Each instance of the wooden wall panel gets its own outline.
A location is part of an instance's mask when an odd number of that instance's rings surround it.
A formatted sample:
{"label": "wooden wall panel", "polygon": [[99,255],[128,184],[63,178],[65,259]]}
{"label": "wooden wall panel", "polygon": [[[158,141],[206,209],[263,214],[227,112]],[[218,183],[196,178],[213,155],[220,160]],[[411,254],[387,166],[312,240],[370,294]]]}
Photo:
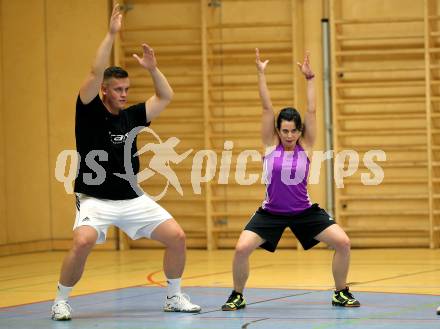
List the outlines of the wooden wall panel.
{"label": "wooden wall panel", "polygon": [[[49,158],[50,174],[49,181],[51,189],[51,223],[52,237],[56,242],[53,246],[58,249],[67,246],[62,241],[71,239],[75,213],[75,198],[73,194],[67,194],[62,183],[57,181],[54,174],[57,157],[62,150],[75,149],[75,105],[79,89],[89,71],[98,47],[108,30],[109,9],[107,0],[92,1],[84,0],[72,0],[66,1],[46,0],[47,14],[47,65],[49,148]],[[107,238],[113,246],[115,237],[113,228]]]}
{"label": "wooden wall panel", "polygon": [[[358,152],[361,162],[352,176],[345,179],[344,186],[336,189],[336,217],[352,239],[353,246],[372,247],[395,247],[401,241],[400,246],[429,246],[429,221],[428,152],[426,116],[424,16],[424,3],[411,1],[381,1],[371,0],[359,2],[354,7],[352,1],[336,0],[331,2],[332,55],[333,119],[335,152],[350,149]],[[386,161],[377,162],[384,172],[384,179],[377,187],[361,184],[361,174],[371,172],[361,160],[368,150],[383,150],[386,155]]]}
{"label": "wooden wall panel", "polygon": [[[260,48],[261,59],[270,59],[266,74],[275,112],[287,106],[295,107],[304,114],[304,102],[299,93],[304,90],[305,82],[297,79],[296,56],[302,46],[303,39],[296,29],[301,25],[296,19],[302,15],[297,7],[298,2],[286,0],[264,2],[258,1],[222,1],[219,7],[211,6],[208,12],[208,51],[209,57],[208,78],[209,106],[211,129],[210,143],[220,159],[226,141],[234,142],[230,175],[228,184],[221,184],[217,176],[210,186],[212,193],[212,218],[207,220],[212,222],[213,247],[227,248],[234,247],[240,233],[250,217],[263,202],[265,188],[261,183],[262,161],[247,161],[246,175],[257,174],[259,178],[256,183],[249,185],[241,185],[235,178],[238,157],[241,152],[247,150],[255,150],[263,154],[260,132],[261,126],[261,106],[258,94],[257,72],[255,66],[255,48]],[[287,245],[294,246],[296,241],[289,239]]]}
{"label": "wooden wall panel", "polygon": [[[259,105],[254,67],[254,48],[258,46],[271,61],[267,75],[275,106],[293,105],[305,112],[305,84],[294,65],[306,49],[311,51],[316,80],[319,135],[315,150],[325,150],[322,101],[321,19],[323,15],[322,0],[278,0],[269,2],[258,0],[224,0],[219,2],[200,0],[131,0],[132,9],[127,12],[122,40],[121,65],[128,69],[132,83],[129,99],[133,102],[143,101],[152,94],[151,78],[130,58],[142,42],[150,43],[156,51],[160,68],[168,78],[177,95],[171,105],[151,126],[164,142],[173,135],[179,138],[177,153],[193,150],[186,160],[172,167],[179,178],[183,191],[183,197],[171,185],[160,203],[173,214],[187,232],[190,247],[232,247],[245,221],[262,199],[263,186],[242,187],[237,184],[218,185],[218,169],[225,140],[234,140],[233,164],[242,149],[259,149]],[[344,180],[345,187],[337,190],[336,205],[337,219],[349,233],[355,246],[439,246],[440,240],[439,111],[440,105],[438,40],[440,19],[438,0],[370,0],[353,2],[349,0],[330,0],[333,52],[332,60],[334,108],[335,151],[351,148],[362,154],[373,148],[385,149],[388,161],[382,164],[386,178],[380,186],[364,186],[359,175],[368,171],[363,163],[355,175]],[[108,1],[36,0],[8,2],[0,0],[0,55],[0,227],[0,253],[4,254],[13,249],[30,251],[19,244],[38,240],[37,248],[68,248],[74,214],[73,195],[67,195],[62,184],[54,179],[55,160],[60,151],[74,148],[74,105],[78,90],[108,26]],[[190,172],[195,153],[207,147],[217,152],[217,173],[210,184],[202,183],[201,194],[194,194]],[[311,198],[325,206],[325,173],[322,165],[320,184],[310,186]],[[164,189],[164,177],[157,174],[142,183],[147,193],[158,194]],[[280,21],[286,22],[272,31],[269,27],[249,26],[258,21],[262,25]],[[158,245],[144,240],[130,243],[132,247],[152,247]],[[140,146],[156,140],[145,134],[139,140]],[[249,165],[248,173],[259,173],[260,163]],[[152,154],[142,156],[143,169],[148,166]],[[293,246],[290,236],[281,245]],[[234,171],[230,172],[230,181],[234,179]]]}
{"label": "wooden wall panel", "polygon": [[[316,76],[315,80],[317,117],[317,122],[318,132],[314,150],[321,151],[326,151],[325,137],[326,139],[326,130],[324,118],[324,107],[323,84],[324,74],[323,69],[321,20],[324,16],[323,1],[299,1],[297,5],[298,15],[302,20],[302,25],[297,23],[297,34],[303,37],[303,42],[298,42],[298,48],[296,52],[295,60],[300,61],[306,50],[310,51],[311,55],[311,64]],[[323,208],[328,209],[326,202],[326,192],[327,188],[326,179],[326,165],[324,161],[321,166],[319,180],[318,184],[309,184],[309,191],[311,199],[315,202],[320,204]],[[300,107],[304,112],[306,108],[306,84],[301,75],[298,75],[298,82]],[[292,71],[298,68],[292,67]]]}
{"label": "wooden wall panel", "polygon": [[6,193],[5,184],[5,169],[4,130],[3,113],[4,109],[3,102],[3,57],[2,55],[3,51],[3,30],[2,7],[2,0],[0,0],[0,228],[0,245],[7,244],[7,229],[6,231],[7,223],[6,219],[5,198]]}
{"label": "wooden wall panel", "polygon": [[[318,77],[322,77],[320,61],[321,54],[320,21],[322,14],[321,1],[313,0],[304,5],[302,1],[281,0],[266,2],[257,0],[212,2],[204,0],[171,1],[145,1],[139,0],[129,2],[133,5],[127,15],[121,39],[121,60],[132,74],[131,102],[140,101],[151,84],[130,56],[139,43],[146,40],[154,47],[160,67],[168,78],[175,91],[175,99],[167,110],[151,126],[163,140],[173,135],[182,140],[177,149],[179,154],[192,147],[193,153],[180,165],[173,166],[182,185],[184,195],[180,196],[170,187],[160,203],[173,213],[187,233],[190,247],[233,247],[239,234],[249,217],[261,203],[264,197],[264,187],[261,183],[261,162],[249,161],[246,174],[259,174],[260,180],[251,186],[241,186],[235,179],[235,171],[238,155],[246,149],[263,153],[260,137],[261,106],[258,95],[257,76],[255,66],[255,48],[259,46],[263,58],[271,60],[267,74],[273,101],[277,111],[286,106],[295,106],[304,114],[306,101],[305,90],[306,83],[297,70],[296,62],[302,60],[306,47],[313,53],[314,67]],[[195,194],[191,185],[190,172],[194,154],[204,148],[216,152],[215,174],[210,183],[201,183],[201,194]],[[227,185],[219,182],[221,161],[226,141],[233,141],[231,168]],[[325,176],[323,165],[320,183],[311,187],[311,197],[325,207]],[[155,175],[142,185],[148,193],[155,194],[159,193],[167,181],[159,175]],[[321,79],[317,79],[318,107],[322,109]],[[150,246],[149,241],[130,242],[132,247]],[[152,155],[143,155],[142,165],[147,167]],[[324,147],[324,128],[316,148]],[[293,240],[285,240],[282,245],[294,245]],[[140,137],[139,142],[144,143],[151,141]],[[311,22],[305,31],[304,21]],[[317,115],[322,123],[323,111]],[[205,160],[203,170],[207,169]]]}
{"label": "wooden wall panel", "polygon": [[440,58],[439,54],[440,20],[440,8],[439,1],[435,0],[425,0],[425,57],[426,61],[425,70],[427,114],[428,146],[429,150],[427,155],[429,166],[429,198],[430,222],[430,246],[437,249],[440,245],[440,160],[440,90],[439,86],[440,82]]}
{"label": "wooden wall panel", "polygon": [[[140,53],[142,43],[147,43],[154,49],[158,62],[158,66],[167,78],[175,93],[174,99],[165,111],[153,121],[150,127],[164,143],[172,137],[177,137],[179,142],[175,145],[174,150],[179,155],[193,149],[185,160],[178,163],[168,162],[169,168],[175,173],[180,185],[182,194],[178,193],[175,187],[171,185],[167,187],[167,180],[163,174],[153,170],[153,176],[143,181],[141,185],[145,192],[155,198],[164,191],[164,195],[158,202],[173,215],[186,232],[188,246],[198,248],[206,246],[206,226],[204,201],[205,197],[203,190],[198,194],[193,192],[191,181],[191,170],[194,157],[197,151],[204,149],[204,140],[206,129],[204,129],[202,59],[201,37],[200,0],[188,1],[132,1],[132,8],[126,15],[124,30],[121,34],[121,65],[126,67],[130,75],[131,87],[128,100],[133,103],[146,100],[154,93],[150,75],[132,57],[132,53]],[[152,134],[144,133],[138,139],[138,148],[149,143],[159,143]],[[141,169],[150,169],[149,164],[155,154],[149,150],[141,156]],[[144,239],[129,242],[131,247],[158,247],[157,243]],[[173,155],[172,150],[161,153],[157,159],[164,159]]]}
{"label": "wooden wall panel", "polygon": [[8,243],[12,243],[50,239],[49,174],[48,151],[47,94],[46,52],[45,31],[45,14],[44,0],[30,0],[28,1],[2,1],[2,29],[3,41],[2,45],[3,81],[8,81],[3,86],[3,94],[9,96],[3,99],[2,109],[4,124],[3,124],[5,167],[6,177],[5,184],[7,229],[8,233]]}

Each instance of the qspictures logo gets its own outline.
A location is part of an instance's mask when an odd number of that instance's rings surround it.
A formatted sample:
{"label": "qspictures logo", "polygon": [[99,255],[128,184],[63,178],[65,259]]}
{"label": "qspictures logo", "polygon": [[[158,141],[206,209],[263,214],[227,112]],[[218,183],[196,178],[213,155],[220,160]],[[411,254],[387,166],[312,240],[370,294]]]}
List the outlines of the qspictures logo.
{"label": "qspictures logo", "polygon": [[[371,150],[363,154],[362,160],[357,151],[351,150],[346,150],[336,153],[331,150],[327,151],[313,151],[311,155],[303,151],[296,155],[292,152],[282,152],[272,147],[266,149],[264,155],[265,159],[261,174],[253,173],[247,173],[247,165],[251,162],[262,162],[264,156],[256,150],[245,150],[238,154],[235,164],[234,177],[235,183],[240,185],[269,184],[271,180],[274,160],[282,156],[281,181],[287,185],[296,185],[304,180],[306,173],[304,164],[308,157],[311,161],[308,179],[309,184],[319,184],[321,167],[324,162],[334,160],[334,170],[333,175],[336,188],[344,188],[344,179],[356,173],[362,163],[368,171],[361,173],[360,178],[363,185],[378,185],[384,180],[384,171],[377,162],[386,161],[386,153],[382,150]],[[176,137],[171,137],[164,141],[149,127],[136,127],[124,136],[124,173],[109,173],[129,182],[134,191],[139,195],[146,194],[157,201],[163,197],[171,185],[182,197],[184,193],[178,177],[173,169],[189,156],[195,150],[189,149],[180,154],[175,150],[181,140]],[[85,173],[79,178],[77,164],[81,159],[79,153],[75,150],[64,150],[58,155],[55,170],[55,178],[63,184],[68,195],[73,193],[73,183],[74,179],[81,179],[86,185],[99,185],[104,182],[108,174],[100,163],[108,161],[108,154],[103,150],[94,150],[89,152],[84,159],[85,165],[95,173]],[[218,172],[218,184],[229,184],[232,164],[233,141],[225,141],[220,158],[215,151],[206,149],[195,152],[192,161],[191,171],[187,173],[190,177],[192,188],[194,194],[201,194],[201,184],[211,181]],[[148,152],[152,153],[148,166],[136,175],[133,170],[131,158],[131,148],[136,136],[142,133],[148,133],[154,136],[155,142],[142,145],[134,156],[139,156]],[[141,189],[140,184],[158,174],[163,176],[166,182],[162,190],[156,195],[150,195]],[[297,166],[294,177],[292,177],[293,156],[298,156]]]}

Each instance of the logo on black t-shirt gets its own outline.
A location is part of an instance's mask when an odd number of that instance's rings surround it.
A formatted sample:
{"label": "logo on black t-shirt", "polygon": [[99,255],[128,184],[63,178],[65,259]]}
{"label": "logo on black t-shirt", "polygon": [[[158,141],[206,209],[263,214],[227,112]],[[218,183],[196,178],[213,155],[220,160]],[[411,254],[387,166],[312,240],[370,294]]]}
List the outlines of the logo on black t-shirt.
{"label": "logo on black t-shirt", "polygon": [[125,143],[125,142],[127,138],[129,133],[123,134],[112,134],[110,131],[109,133],[111,142],[114,144],[121,144]]}

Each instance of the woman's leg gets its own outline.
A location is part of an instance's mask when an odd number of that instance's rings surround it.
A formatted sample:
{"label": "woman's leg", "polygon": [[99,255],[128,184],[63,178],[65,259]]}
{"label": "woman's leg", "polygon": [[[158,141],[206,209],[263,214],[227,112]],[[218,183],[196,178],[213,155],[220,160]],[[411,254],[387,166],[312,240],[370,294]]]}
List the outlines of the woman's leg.
{"label": "woman's leg", "polygon": [[234,290],[239,293],[243,292],[245,285],[249,276],[249,257],[252,252],[261,245],[264,241],[261,237],[252,231],[244,230],[241,234],[239,239],[236,245],[233,263],[233,272]]}
{"label": "woman's leg", "polygon": [[346,288],[346,282],[349,268],[350,256],[350,247],[351,247],[349,238],[339,225],[335,224],[328,227],[323,231],[315,237],[315,239],[325,243],[331,247],[335,250],[332,267],[333,275],[335,283],[336,290],[341,290]]}

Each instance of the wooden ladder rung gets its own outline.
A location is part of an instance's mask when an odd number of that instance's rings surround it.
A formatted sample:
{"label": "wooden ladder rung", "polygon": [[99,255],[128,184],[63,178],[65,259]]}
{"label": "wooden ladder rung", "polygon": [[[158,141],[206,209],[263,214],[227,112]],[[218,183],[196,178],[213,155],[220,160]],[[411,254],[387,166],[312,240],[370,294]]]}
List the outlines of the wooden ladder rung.
{"label": "wooden ladder rung", "polygon": [[406,34],[402,35],[382,35],[360,36],[343,36],[341,35],[336,37],[337,40],[342,41],[352,41],[379,40],[390,40],[411,39],[419,39],[423,40],[424,36],[424,34]]}
{"label": "wooden ladder rung", "polygon": [[[162,41],[156,42],[158,41],[152,42],[150,46],[154,48],[155,52],[158,48],[163,47],[168,47],[173,48],[181,46],[201,45],[201,41],[196,40],[192,40],[190,41],[188,40],[183,42],[175,41],[171,42],[173,43],[167,42],[160,42]],[[123,50],[130,48],[134,48],[139,51],[141,44],[145,41],[141,41],[139,38],[139,41],[132,41],[134,40],[126,41],[121,41],[121,46]]]}
{"label": "wooden ladder rung", "polygon": [[359,232],[363,233],[364,232],[373,232],[380,233],[380,232],[393,234],[398,233],[404,234],[409,232],[414,233],[425,233],[429,232],[429,228],[409,227],[405,227],[404,229],[400,228],[392,227],[372,227],[368,226],[364,227],[349,227],[343,226],[344,231],[354,233]]}
{"label": "wooden ladder rung", "polygon": [[257,116],[250,115],[248,116],[239,116],[235,117],[231,116],[219,117],[211,117],[208,122],[215,123],[260,123],[261,121],[261,115]]}
{"label": "wooden ladder rung", "polygon": [[263,195],[261,196],[248,196],[244,195],[238,196],[237,195],[229,196],[229,198],[226,194],[226,196],[215,196],[211,197],[211,200],[217,202],[233,202],[252,201],[263,201],[264,197]]}
{"label": "wooden ladder rung", "polygon": [[392,87],[407,87],[424,86],[426,82],[422,81],[408,81],[410,82],[404,81],[385,81],[383,82],[340,82],[335,84],[336,88],[369,88]]}
{"label": "wooden ladder rung", "polygon": [[342,211],[337,215],[338,217],[345,216],[343,217],[354,216],[363,217],[368,216],[372,217],[375,216],[379,217],[395,215],[400,216],[427,216],[429,215],[429,211],[421,210],[375,210],[368,209],[361,211],[362,210],[352,211]]}
{"label": "wooden ladder rung", "polygon": [[211,139],[223,139],[227,138],[228,140],[232,140],[236,139],[238,140],[241,138],[259,138],[260,134],[261,133],[256,131],[254,132],[217,132],[213,133],[208,137]]}
{"label": "wooden ladder rung", "polygon": [[[422,178],[390,178],[386,176],[385,176],[384,180],[381,183],[381,185],[386,184],[426,184],[428,183],[428,179]],[[343,184],[348,184],[359,185],[363,184],[361,180],[359,179],[345,179]],[[439,182],[440,184],[440,180],[439,178]]]}
{"label": "wooden ladder rung", "polygon": [[396,114],[398,113],[393,114],[387,113],[376,113],[372,112],[374,113],[362,114],[356,114],[358,113],[351,114],[347,114],[337,115],[336,118],[338,120],[344,120],[342,121],[351,120],[362,120],[393,119],[397,119],[401,120],[410,119],[422,119],[426,118],[426,114],[424,113],[404,113]]}
{"label": "wooden ladder rung", "polygon": [[156,124],[160,124],[164,123],[168,124],[173,123],[203,123],[203,121],[204,121],[202,116],[192,117],[183,117],[173,116],[175,117],[169,116],[160,116],[155,119],[154,120],[154,127]]}
{"label": "wooden ladder rung", "polygon": [[292,42],[292,39],[284,39],[256,40],[235,40],[227,41],[229,40],[219,39],[209,39],[207,43],[210,45],[228,45],[255,44],[257,45],[262,44],[285,44],[289,43],[289,46]]}
{"label": "wooden ladder rung", "polygon": [[227,23],[216,25],[212,25],[207,27],[208,30],[223,29],[244,28],[262,28],[273,27],[277,28],[284,27],[291,27],[291,23],[289,22],[285,22],[282,21],[278,22],[252,22],[246,23],[240,22],[242,23],[231,23],[227,24]]}
{"label": "wooden ladder rung", "polygon": [[176,211],[169,210],[174,213],[172,214],[174,215],[178,218],[189,218],[198,217],[198,218],[202,217],[202,218],[206,217],[206,213],[188,212],[184,212],[176,210]]}
{"label": "wooden ladder rung", "polygon": [[349,67],[336,67],[335,70],[336,73],[359,73],[366,72],[370,73],[377,72],[398,72],[419,71],[423,71],[425,70],[425,66],[421,66],[413,65],[415,66],[407,67],[376,67],[378,66],[372,67],[357,67],[353,68]]}
{"label": "wooden ladder rung", "polygon": [[428,150],[426,144],[416,145],[405,145],[399,144],[401,145],[381,145],[359,146],[352,146],[354,145],[344,146],[340,145],[340,149],[353,149],[358,152],[367,152],[371,150],[381,150],[387,152],[400,151],[404,152],[413,151],[424,151]]}
{"label": "wooden ladder rung", "polygon": [[389,17],[385,18],[374,18],[352,19],[342,19],[334,20],[334,24],[336,25],[353,24],[374,24],[383,23],[387,24],[392,23],[400,23],[419,22],[423,22],[423,18],[417,17],[398,17],[400,18],[394,17]]}
{"label": "wooden ladder rung", "polygon": [[336,132],[337,135],[342,136],[372,136],[370,135],[379,136],[385,136],[408,135],[417,135],[426,134],[426,129],[409,128],[405,129],[399,128],[400,129],[382,128],[377,129],[363,130],[354,130],[350,131],[346,130],[340,130]]}
{"label": "wooden ladder rung", "polygon": [[232,233],[238,233],[242,231],[243,231],[243,226],[231,227],[232,226],[227,226],[225,227],[214,227],[212,230],[213,233],[227,233],[231,232]]}
{"label": "wooden ladder rung", "polygon": [[346,99],[337,99],[336,102],[338,104],[394,104],[399,104],[418,103],[425,104],[425,97],[403,97],[380,97],[372,98]]}
{"label": "wooden ladder rung", "polygon": [[[209,88],[210,91],[254,91],[255,87],[255,83],[244,83],[241,85],[232,85],[214,86]],[[293,87],[293,83],[285,83],[281,84],[275,84],[270,86],[270,90],[285,91],[291,91]]]}
{"label": "wooden ladder rung", "polygon": [[202,26],[198,25],[188,25],[180,24],[178,25],[147,25],[139,27],[125,28],[123,29],[122,33],[129,32],[135,32],[166,31],[171,31],[192,30],[200,30]]}
{"label": "wooden ladder rung", "polygon": [[344,195],[338,197],[340,201],[341,200],[353,201],[360,200],[421,200],[428,199],[429,196],[427,194],[411,195],[402,195],[404,194],[398,195],[399,194],[395,195],[378,194],[376,195],[349,195],[344,196]]}
{"label": "wooden ladder rung", "polygon": [[335,54],[336,57],[341,57],[362,56],[378,56],[401,55],[423,55],[424,53],[424,49],[401,49],[399,50],[358,50],[340,51],[336,51]]}
{"label": "wooden ladder rung", "polygon": [[212,217],[241,217],[239,218],[246,217],[251,217],[252,213],[253,212],[244,212],[226,211],[214,211],[211,213]]}

